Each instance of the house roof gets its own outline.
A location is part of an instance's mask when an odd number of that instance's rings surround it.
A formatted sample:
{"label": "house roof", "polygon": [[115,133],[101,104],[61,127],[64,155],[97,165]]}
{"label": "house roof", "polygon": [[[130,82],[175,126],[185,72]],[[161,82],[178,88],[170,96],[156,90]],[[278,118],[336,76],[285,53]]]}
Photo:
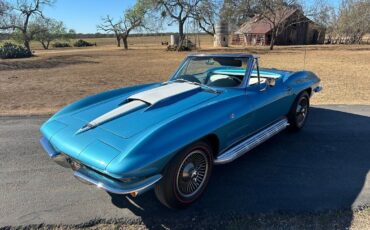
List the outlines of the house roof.
{"label": "house roof", "polygon": [[[256,34],[265,34],[269,32],[273,29],[273,23],[266,19],[261,17],[260,15],[256,15],[248,21],[243,24],[242,25],[239,30],[236,31],[237,34],[249,34],[247,33]],[[299,10],[297,9],[291,8],[293,9],[286,9],[278,11],[276,15],[275,21],[278,22],[283,22],[297,11]]]}

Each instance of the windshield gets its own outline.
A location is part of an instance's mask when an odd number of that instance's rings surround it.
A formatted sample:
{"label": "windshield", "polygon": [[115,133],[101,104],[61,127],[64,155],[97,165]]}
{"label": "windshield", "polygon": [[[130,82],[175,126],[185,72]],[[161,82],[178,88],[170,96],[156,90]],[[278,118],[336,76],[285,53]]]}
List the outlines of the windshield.
{"label": "windshield", "polygon": [[240,85],[243,81],[248,64],[248,58],[244,57],[213,57],[189,57],[182,66],[181,68],[171,80],[178,80],[189,81],[198,84],[206,85],[212,87],[236,87]]}

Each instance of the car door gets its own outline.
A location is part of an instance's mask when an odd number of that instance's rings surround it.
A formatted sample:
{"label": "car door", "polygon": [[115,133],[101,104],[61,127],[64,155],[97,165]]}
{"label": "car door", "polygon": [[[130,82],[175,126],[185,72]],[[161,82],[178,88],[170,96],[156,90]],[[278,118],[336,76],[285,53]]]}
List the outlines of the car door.
{"label": "car door", "polygon": [[232,111],[227,111],[230,120],[220,131],[219,135],[221,135],[224,142],[225,146],[231,146],[247,137],[252,135],[269,124],[288,113],[290,105],[287,98],[290,94],[289,90],[285,89],[281,79],[278,79],[275,86],[269,86],[265,84],[256,84],[248,86],[243,89],[239,89],[241,92],[238,97],[234,97]]}
{"label": "car door", "polygon": [[222,133],[226,146],[229,146],[240,141],[241,140],[250,135],[257,129],[256,125],[254,122],[254,114],[253,105],[249,102],[248,97],[249,97],[243,89],[238,97],[233,98],[233,103],[232,110],[228,111],[229,121],[223,128]]}
{"label": "car door", "polygon": [[285,102],[287,94],[281,91],[280,87],[269,87],[260,91],[260,86],[252,86],[247,88],[244,95],[234,98],[234,102],[236,106],[233,111],[229,113],[230,118],[230,122],[222,128],[222,135],[225,142],[226,146],[230,146],[252,135],[286,114],[289,109],[289,103]]}
{"label": "car door", "polygon": [[[284,85],[281,78],[277,78],[274,85],[270,85],[266,82],[262,82],[260,77],[258,77],[258,83],[256,84],[247,86],[247,94],[248,100],[251,104],[254,113],[253,117],[254,119],[253,121],[256,125],[257,130],[262,128],[268,125],[287,114],[290,108],[291,102],[291,94],[290,89],[285,86]],[[258,60],[256,63],[256,67],[258,75],[259,76]]]}
{"label": "car door", "polygon": [[288,90],[276,85],[272,88],[264,83],[259,86],[251,88],[247,90],[247,96],[248,100],[251,104],[251,108],[254,112],[253,116],[256,129],[260,129],[266,126],[287,114],[289,110],[290,105],[288,97]]}

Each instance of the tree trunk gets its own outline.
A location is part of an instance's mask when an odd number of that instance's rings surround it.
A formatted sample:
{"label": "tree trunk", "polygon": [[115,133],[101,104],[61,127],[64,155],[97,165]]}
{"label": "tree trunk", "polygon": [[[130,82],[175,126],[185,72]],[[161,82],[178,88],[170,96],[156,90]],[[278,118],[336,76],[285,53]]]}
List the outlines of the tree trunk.
{"label": "tree trunk", "polygon": [[24,45],[26,49],[30,52],[31,52],[30,43],[28,36],[25,34],[23,35],[24,39]]}
{"label": "tree trunk", "polygon": [[269,49],[272,50],[273,50],[275,41],[276,40],[277,34],[275,27],[272,31],[271,36],[270,46]]}
{"label": "tree trunk", "polygon": [[275,41],[275,37],[274,33],[272,33],[271,38],[270,45],[269,49],[272,50],[273,50],[274,45]]}
{"label": "tree trunk", "polygon": [[121,38],[119,37],[115,38],[117,39],[117,47],[121,47]]}
{"label": "tree trunk", "polygon": [[[316,44],[319,44],[319,40],[321,35],[321,29],[318,33],[316,40],[317,41],[313,41],[315,45]],[[325,37],[324,40],[323,44],[325,44]],[[307,46],[307,41],[306,44]]]}
{"label": "tree trunk", "polygon": [[44,49],[47,50],[48,49],[48,45],[43,41],[41,41],[41,43]]}
{"label": "tree trunk", "polygon": [[23,27],[22,31],[23,35],[24,45],[29,52],[31,53],[30,42],[31,39],[30,38],[27,33],[28,27],[29,18],[30,18],[32,13],[27,13],[25,21],[23,25]]}
{"label": "tree trunk", "polygon": [[184,39],[184,32],[183,30],[184,26],[184,22],[181,20],[179,20],[179,43],[176,45],[178,45],[177,47],[177,51],[181,51],[183,45]]}
{"label": "tree trunk", "polygon": [[122,38],[124,46],[124,49],[127,50],[128,48],[128,36],[123,36]]}

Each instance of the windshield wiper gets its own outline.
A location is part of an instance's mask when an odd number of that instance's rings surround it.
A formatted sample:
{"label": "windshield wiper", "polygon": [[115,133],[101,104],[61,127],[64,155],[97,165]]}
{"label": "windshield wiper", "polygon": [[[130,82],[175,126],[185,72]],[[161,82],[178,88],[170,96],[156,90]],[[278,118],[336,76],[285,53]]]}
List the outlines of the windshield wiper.
{"label": "windshield wiper", "polygon": [[220,91],[212,87],[205,85],[201,83],[189,81],[184,79],[177,79],[172,82],[183,82],[191,84],[200,86],[203,89],[207,91],[212,93],[219,94],[220,92]]}

